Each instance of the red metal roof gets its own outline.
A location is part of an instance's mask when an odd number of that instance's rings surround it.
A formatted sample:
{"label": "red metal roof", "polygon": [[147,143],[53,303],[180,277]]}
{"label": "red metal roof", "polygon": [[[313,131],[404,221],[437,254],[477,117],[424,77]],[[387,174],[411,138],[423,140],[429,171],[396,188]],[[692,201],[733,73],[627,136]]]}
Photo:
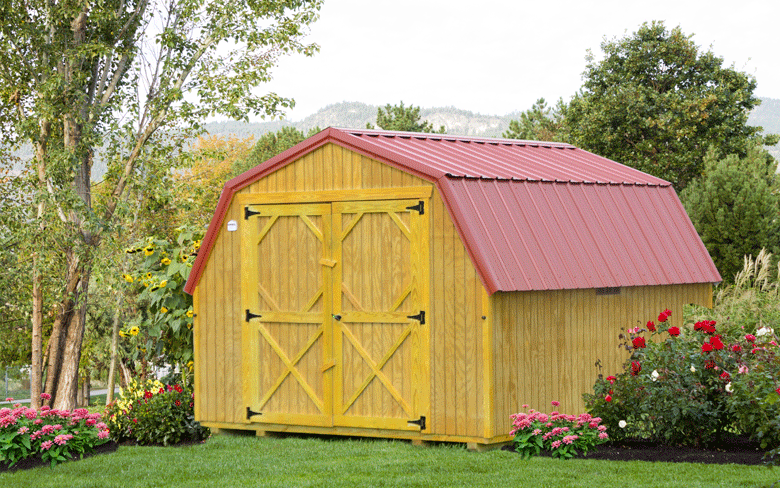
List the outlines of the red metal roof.
{"label": "red metal roof", "polygon": [[670,183],[567,144],[428,134],[329,128],[226,183],[223,193],[184,291],[193,293],[234,192],[327,143],[337,144],[411,173],[435,183],[476,268],[488,292],[614,287],[718,282],[722,280]]}

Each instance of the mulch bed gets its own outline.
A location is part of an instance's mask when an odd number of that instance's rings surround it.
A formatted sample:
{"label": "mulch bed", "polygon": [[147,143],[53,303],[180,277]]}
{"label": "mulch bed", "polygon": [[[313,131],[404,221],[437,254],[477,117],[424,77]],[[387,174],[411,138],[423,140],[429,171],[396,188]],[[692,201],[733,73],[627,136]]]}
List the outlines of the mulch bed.
{"label": "mulch bed", "polygon": [[[577,458],[617,461],[679,462],[710,464],[727,464],[762,465],[764,453],[756,442],[751,442],[747,437],[734,437],[726,438],[719,445],[702,448],[665,445],[646,440],[627,440],[602,444],[589,451],[585,457],[579,456]],[[511,444],[503,448],[510,451],[515,451]],[[550,452],[542,452],[540,456],[550,456]]]}
{"label": "mulch bed", "polygon": [[[18,461],[16,464],[9,468],[7,464],[0,462],[0,473],[5,472],[10,472],[34,468],[42,466],[50,466],[50,462],[43,462],[40,457],[31,457]],[[119,445],[118,443],[112,441],[103,444],[96,447],[94,451],[89,453],[84,454],[84,458],[90,457],[96,455],[105,454],[114,452],[118,449]]]}

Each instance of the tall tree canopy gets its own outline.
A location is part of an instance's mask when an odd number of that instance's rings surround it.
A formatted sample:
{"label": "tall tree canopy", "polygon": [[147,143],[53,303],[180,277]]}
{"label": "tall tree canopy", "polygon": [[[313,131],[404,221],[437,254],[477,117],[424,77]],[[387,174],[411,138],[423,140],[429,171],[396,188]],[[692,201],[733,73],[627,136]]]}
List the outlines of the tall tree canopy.
{"label": "tall tree canopy", "polygon": [[545,98],[539,98],[530,109],[520,114],[519,120],[511,120],[507,131],[502,134],[503,137],[512,139],[561,142],[566,140],[567,136],[565,125],[565,117],[567,106],[561,98],[554,108],[548,107]]}
{"label": "tall tree canopy", "polygon": [[662,22],[644,23],[632,36],[602,42],[603,60],[598,60],[592,54],[588,55],[582,91],[573,98],[566,116],[571,133],[570,142],[596,153],[670,181],[679,192],[694,178],[702,173],[704,156],[711,145],[724,154],[746,155],[752,141],[759,140],[760,128],[746,126],[749,111],[761,102],[753,94],[757,82],[752,76],[723,65],[723,59],[708,51],[704,52],[678,27],[668,30]]}
{"label": "tall tree canopy", "polygon": [[[445,126],[440,126],[439,130],[434,130],[433,125],[429,122],[425,121],[421,121],[420,108],[413,105],[405,107],[402,100],[399,105],[392,105],[388,104],[383,108],[379,107],[377,110],[377,118],[376,123],[379,128],[387,130],[413,132],[436,133],[445,133]],[[374,129],[373,125],[367,123],[367,128]]]}
{"label": "tall tree canopy", "polygon": [[740,158],[733,154],[723,157],[713,150],[707,153],[704,160],[704,174],[693,181],[681,194],[681,200],[725,282],[732,282],[737,272],[743,269],[743,258],[748,255],[756,256],[764,248],[776,255],[780,249],[780,182],[776,176],[777,162],[762,147],[755,146],[750,148],[746,157]]}
{"label": "tall tree canopy", "polygon": [[238,159],[233,162],[231,172],[234,177],[271,158],[292,147],[320,131],[319,127],[312,128],[306,135],[301,131],[291,126],[286,126],[275,132],[269,132],[262,135],[255,144],[246,156]]}
{"label": "tall tree canopy", "polygon": [[[313,54],[318,47],[303,42],[307,26],[317,18],[321,0],[295,0],[214,2],[206,0],[105,0],[97,3],[78,0],[1,0],[0,5],[0,134],[5,144],[31,143],[36,154],[29,164],[34,170],[34,224],[27,227],[41,239],[60,239],[58,248],[39,241],[40,255],[34,259],[32,282],[32,401],[39,398],[42,360],[43,267],[46,253],[54,250],[63,256],[65,273],[58,277],[58,305],[49,341],[46,389],[58,409],[74,407],[90,277],[96,249],[106,232],[111,230],[117,210],[122,210],[128,185],[146,173],[143,165],[173,151],[204,116],[219,114],[241,119],[251,115],[277,115],[293,101],[273,93],[257,94],[256,87],[269,79],[279,56],[289,53]],[[92,198],[91,167],[96,156],[108,161],[108,172],[103,183],[105,199]]]}

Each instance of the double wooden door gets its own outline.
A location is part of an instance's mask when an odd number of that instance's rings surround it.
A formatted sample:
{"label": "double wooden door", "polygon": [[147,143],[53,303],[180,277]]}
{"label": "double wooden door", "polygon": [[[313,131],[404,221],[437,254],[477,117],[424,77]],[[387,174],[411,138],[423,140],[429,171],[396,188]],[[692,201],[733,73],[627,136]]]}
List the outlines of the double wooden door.
{"label": "double wooden door", "polygon": [[247,421],[255,422],[316,426],[338,426],[420,431],[429,405],[429,368],[428,325],[425,319],[428,291],[428,221],[422,200],[376,200],[302,204],[246,205],[242,237],[242,283],[244,311],[244,399],[247,404]]}

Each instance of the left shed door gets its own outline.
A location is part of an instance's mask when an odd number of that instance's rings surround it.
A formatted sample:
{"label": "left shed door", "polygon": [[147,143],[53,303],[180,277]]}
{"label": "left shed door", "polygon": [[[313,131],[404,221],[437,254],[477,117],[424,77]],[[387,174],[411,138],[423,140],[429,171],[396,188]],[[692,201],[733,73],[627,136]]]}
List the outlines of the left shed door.
{"label": "left shed door", "polygon": [[[284,424],[332,426],[331,381],[326,363],[326,352],[331,350],[331,334],[324,328],[332,308],[330,289],[332,266],[330,262],[331,208],[329,204],[288,204],[284,205],[254,205],[247,208],[242,233],[242,281],[244,317],[244,363],[250,370],[244,372],[244,398],[248,407],[247,420]],[[263,412],[261,417],[252,412]]]}

